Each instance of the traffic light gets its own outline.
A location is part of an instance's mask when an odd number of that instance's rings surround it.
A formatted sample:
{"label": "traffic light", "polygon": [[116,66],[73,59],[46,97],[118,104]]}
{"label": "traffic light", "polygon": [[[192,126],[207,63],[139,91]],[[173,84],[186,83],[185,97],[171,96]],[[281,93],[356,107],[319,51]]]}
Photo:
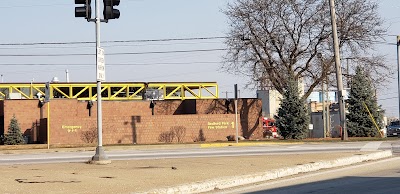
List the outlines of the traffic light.
{"label": "traffic light", "polygon": [[75,17],[83,17],[87,19],[87,20],[91,19],[91,0],[75,0],[75,4],[82,4],[85,6],[75,7]]}
{"label": "traffic light", "polygon": [[119,10],[114,8],[114,6],[118,6],[120,4],[120,0],[103,0],[104,6],[103,15],[105,20],[114,19],[118,19],[120,16],[120,12]]}

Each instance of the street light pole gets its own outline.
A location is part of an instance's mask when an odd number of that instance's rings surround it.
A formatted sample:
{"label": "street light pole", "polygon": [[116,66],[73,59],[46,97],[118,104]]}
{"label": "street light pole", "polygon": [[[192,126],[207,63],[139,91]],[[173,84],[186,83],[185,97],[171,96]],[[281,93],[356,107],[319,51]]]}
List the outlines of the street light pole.
{"label": "street light pole", "polygon": [[338,93],[339,110],[340,116],[340,125],[342,129],[342,140],[348,140],[348,136],[347,131],[346,124],[345,105],[343,93],[343,87],[342,76],[340,58],[339,48],[339,44],[337,32],[336,17],[335,8],[335,4],[334,0],[329,0],[330,6],[331,19],[332,27],[332,33],[334,44],[335,63]]}
{"label": "street light pole", "polygon": [[398,97],[399,101],[399,120],[400,118],[400,36],[397,36],[397,63],[398,79],[398,96],[399,98]]}
{"label": "street light pole", "polygon": [[[97,79],[97,119],[98,139],[98,143],[95,154],[92,158],[93,163],[94,162],[99,162],[108,163],[110,162],[104,151],[102,144],[102,105],[101,84],[101,80]],[[98,68],[99,62],[98,58],[100,46],[100,21],[101,23],[100,16],[100,0],[96,0],[95,3],[95,7],[96,11],[95,15],[96,37],[96,69]],[[96,72],[96,76],[97,78],[97,73],[98,69]]]}
{"label": "street light pole", "polygon": [[238,84],[234,84],[234,88],[235,100],[234,99],[235,103],[235,118],[236,134],[236,143],[238,143],[239,139],[238,121],[238,95],[237,90],[238,92],[237,85]]}
{"label": "street light pole", "polygon": [[[321,97],[323,110],[322,108],[323,127],[323,138],[327,137],[326,136],[326,129],[327,127],[326,122],[327,118],[326,116],[326,112],[325,105],[326,107],[325,100],[325,87],[324,82],[325,78],[324,77],[321,83]],[[323,57],[321,53],[318,53],[317,56],[320,60],[321,64],[321,71],[323,75],[325,70],[324,66],[324,62]]]}

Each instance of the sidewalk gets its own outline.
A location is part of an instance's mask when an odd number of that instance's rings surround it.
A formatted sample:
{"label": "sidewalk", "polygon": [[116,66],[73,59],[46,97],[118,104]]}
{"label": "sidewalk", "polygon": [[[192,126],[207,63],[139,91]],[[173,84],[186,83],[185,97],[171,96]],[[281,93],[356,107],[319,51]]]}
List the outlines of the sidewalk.
{"label": "sidewalk", "polygon": [[1,175],[0,182],[0,193],[28,193],[32,194],[59,193],[134,193],[138,192],[149,193],[193,193],[209,191],[215,188],[222,188],[229,186],[250,183],[247,181],[267,180],[292,173],[300,173],[323,168],[349,164],[391,156],[391,151],[384,152],[357,152],[302,154],[294,154],[259,156],[221,157],[174,159],[139,160],[119,161],[113,161],[108,165],[93,165],[82,163],[43,164],[27,165],[0,166]]}

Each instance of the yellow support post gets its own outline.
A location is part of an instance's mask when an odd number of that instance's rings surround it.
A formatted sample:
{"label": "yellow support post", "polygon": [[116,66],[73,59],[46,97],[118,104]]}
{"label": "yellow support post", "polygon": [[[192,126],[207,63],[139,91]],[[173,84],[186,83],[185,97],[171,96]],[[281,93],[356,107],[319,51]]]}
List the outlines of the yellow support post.
{"label": "yellow support post", "polygon": [[47,149],[50,149],[50,102],[47,102]]}
{"label": "yellow support post", "polygon": [[370,117],[370,118],[374,124],[377,130],[381,137],[382,139],[383,137],[383,135],[379,128],[379,126],[378,126],[369,109],[365,103],[364,101],[363,104],[367,111]]}

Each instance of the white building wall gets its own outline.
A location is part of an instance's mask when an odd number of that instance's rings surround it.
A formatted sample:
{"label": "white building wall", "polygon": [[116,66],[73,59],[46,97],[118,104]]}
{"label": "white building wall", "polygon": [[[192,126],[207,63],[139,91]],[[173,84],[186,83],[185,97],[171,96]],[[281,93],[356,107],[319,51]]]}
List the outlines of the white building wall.
{"label": "white building wall", "polygon": [[262,116],[266,117],[271,118],[276,114],[278,109],[280,105],[280,100],[282,97],[282,95],[276,90],[258,90],[257,93],[257,98],[261,99],[262,101]]}

